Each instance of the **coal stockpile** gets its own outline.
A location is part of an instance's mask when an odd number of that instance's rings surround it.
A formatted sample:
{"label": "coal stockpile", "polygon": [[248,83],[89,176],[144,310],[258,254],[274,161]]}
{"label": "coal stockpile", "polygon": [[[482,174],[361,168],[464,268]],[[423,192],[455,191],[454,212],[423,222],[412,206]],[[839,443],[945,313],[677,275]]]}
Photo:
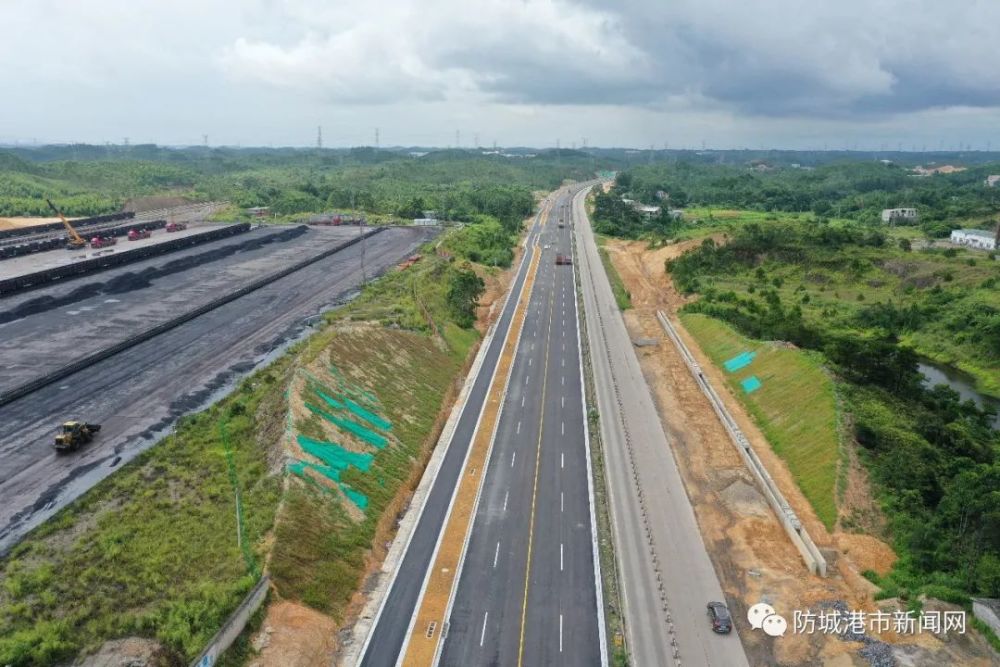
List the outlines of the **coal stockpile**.
{"label": "coal stockpile", "polygon": [[187,236],[140,248],[113,253],[78,262],[12,278],[0,280],[0,296],[7,296],[65,278],[79,276],[126,264],[183,248],[247,232],[250,228],[250,223],[238,223],[200,234]]}
{"label": "coal stockpile", "polygon": [[[258,290],[280,279],[358,243],[365,239],[385,231],[386,227],[376,227],[363,234],[341,243],[320,253],[251,282],[210,302],[137,334],[116,344],[84,356],[72,363],[36,379],[5,392],[0,392],[0,407],[60,380],[168,331],[233,301]],[[308,228],[301,226],[302,233]]]}
{"label": "coal stockpile", "polygon": [[[19,237],[36,235],[40,233],[59,231],[64,229],[62,222],[57,222],[5,230],[0,230],[0,242],[5,242],[15,240]],[[94,225],[121,220],[128,220],[134,218],[135,212],[123,212],[79,219],[70,222],[76,230]]]}
{"label": "coal stockpile", "polygon": [[69,291],[56,297],[47,296],[26,300],[14,307],[0,311],[0,324],[2,324],[70,305],[99,294],[114,295],[148,287],[156,280],[183,272],[204,264],[217,261],[229,256],[257,249],[268,244],[285,242],[299,237],[307,232],[307,227],[299,225],[268,236],[244,239],[244,241],[210,249],[199,253],[178,258],[163,265],[117,275],[109,279],[101,280],[99,275],[82,284],[75,284]]}

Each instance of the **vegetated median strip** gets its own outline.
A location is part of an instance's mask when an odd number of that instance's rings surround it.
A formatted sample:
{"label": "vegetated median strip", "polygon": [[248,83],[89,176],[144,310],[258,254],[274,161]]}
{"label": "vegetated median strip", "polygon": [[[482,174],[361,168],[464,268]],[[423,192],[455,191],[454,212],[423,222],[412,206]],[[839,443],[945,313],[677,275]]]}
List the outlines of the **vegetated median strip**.
{"label": "vegetated median strip", "polygon": [[[592,473],[595,507],[594,519],[596,523],[595,538],[599,547],[598,551],[604,595],[604,618],[607,636],[616,644],[609,647],[614,665],[626,665],[628,660],[627,632],[625,628],[624,605],[621,594],[624,586],[615,548],[615,540],[609,505],[607,471],[599,422],[596,389],[589,337],[580,335],[580,344],[585,404],[594,406],[594,419],[586,412],[586,432],[593,467]],[[582,268],[580,262],[581,253],[577,251],[574,271],[577,288],[579,331],[586,330],[586,314],[582,286]],[[574,248],[577,242],[574,234]]]}
{"label": "vegetated median strip", "polygon": [[[424,592],[414,616],[414,620],[402,660],[404,665],[432,665],[436,656],[442,633],[433,633],[428,642],[425,630],[431,622],[442,628],[448,602],[457,581],[457,572],[474,516],[476,501],[484,475],[472,476],[463,473],[442,532],[438,550],[433,558]],[[519,342],[541,253],[534,251],[517,306],[491,384],[486,404],[465,464],[465,471],[473,467],[479,470],[484,469],[501,408],[503,397],[499,387],[506,387],[513,365],[513,352]]]}
{"label": "vegetated median strip", "polygon": [[273,273],[175,318],[160,324],[107,348],[99,350],[76,361],[30,382],[0,394],[0,406],[10,403],[128,349],[151,339],[196,318],[266,286],[273,282],[298,271],[314,263],[326,258],[371,236],[384,231],[384,227],[376,227],[369,231],[316,255]]}

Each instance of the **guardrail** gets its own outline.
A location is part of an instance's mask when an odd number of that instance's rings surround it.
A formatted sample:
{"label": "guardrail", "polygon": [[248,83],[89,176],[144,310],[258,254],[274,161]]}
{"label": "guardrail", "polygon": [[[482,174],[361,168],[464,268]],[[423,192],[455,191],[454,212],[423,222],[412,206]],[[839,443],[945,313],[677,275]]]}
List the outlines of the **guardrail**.
{"label": "guardrail", "polygon": [[41,377],[0,394],[0,406],[5,405],[137,345],[175,328],[185,323],[270,284],[275,281],[317,262],[384,230],[381,226],[336,246],[255,281],[184,314],[160,324],[111,346],[87,355],[76,361]]}
{"label": "guardrail", "polygon": [[269,576],[264,575],[225,622],[222,627],[209,642],[208,646],[198,656],[194,661],[190,663],[190,667],[212,667],[218,659],[242,632],[249,620],[264,601],[268,592]]}
{"label": "guardrail", "polygon": [[679,351],[693,377],[709,400],[712,406],[744,461],[757,481],[765,496],[786,532],[812,573],[823,577],[827,576],[827,562],[757,455],[749,441],[740,429],[672,324],[662,311],[657,311],[657,317],[666,332]]}

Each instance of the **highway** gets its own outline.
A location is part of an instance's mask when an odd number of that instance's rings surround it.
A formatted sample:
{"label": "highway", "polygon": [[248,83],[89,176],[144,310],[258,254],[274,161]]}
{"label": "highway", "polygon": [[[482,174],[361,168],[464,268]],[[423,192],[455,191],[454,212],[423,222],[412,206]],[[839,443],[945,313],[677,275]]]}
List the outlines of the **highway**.
{"label": "highway", "polygon": [[[583,413],[573,267],[554,265],[555,252],[570,253],[569,227],[559,230],[550,211],[569,206],[569,195],[562,191],[548,198],[526,237],[526,247],[540,253],[540,261],[490,452],[487,470],[448,620],[440,619],[427,628],[414,626],[445,523],[511,328],[534,252],[525,253],[479,370],[404,554],[365,643],[359,665],[386,667],[402,662],[411,637],[434,642],[443,665],[602,665],[604,644],[594,554],[593,523]],[[540,225],[547,217],[552,221],[544,228]]]}
{"label": "highway", "polygon": [[[603,626],[595,566],[594,535],[583,400],[575,284],[572,266],[555,266],[555,254],[572,255],[569,219],[571,194],[560,191],[546,225],[537,237],[541,260],[492,448],[489,464],[450,617],[440,664],[449,666],[482,665],[603,665]],[[564,217],[565,229],[556,225]]]}
{"label": "highway", "polygon": [[[360,262],[363,245],[358,243],[227,304],[38,391],[0,407],[0,423],[5,427],[0,447],[0,550],[10,548],[22,535],[149,446],[170,429],[178,417],[207,405],[242,375],[273,356],[285,342],[302,332],[309,320],[358,289],[362,278]],[[437,232],[428,229],[392,228],[365,241],[366,268],[369,278],[393,266]],[[98,439],[73,455],[57,456],[49,445],[61,421],[74,418],[105,424]],[[206,297],[199,286],[172,275],[141,289],[148,299],[166,298],[176,308],[183,308],[183,294],[172,293],[175,284],[195,303]],[[245,257],[250,263],[221,273],[224,281],[208,291],[226,289],[225,278],[232,275],[259,277],[275,269],[256,250]],[[61,341],[50,341],[55,355],[62,356],[76,344],[71,331]],[[34,318],[77,317],[47,310],[10,324],[25,327]],[[122,296],[122,303],[133,298],[136,311],[144,313],[134,321],[145,325],[145,315],[138,292]],[[119,318],[126,316],[117,302],[104,305]],[[293,256],[300,257],[304,248],[299,248]]]}
{"label": "highway", "polygon": [[667,438],[603,268],[584,206],[583,192],[574,199],[575,229],[591,359],[594,373],[610,503],[612,527],[622,586],[627,646],[633,666],[660,667],[668,665],[738,667],[749,664],[735,628],[729,636],[712,633],[705,606],[711,600],[725,601],[721,586],[703,542]]}

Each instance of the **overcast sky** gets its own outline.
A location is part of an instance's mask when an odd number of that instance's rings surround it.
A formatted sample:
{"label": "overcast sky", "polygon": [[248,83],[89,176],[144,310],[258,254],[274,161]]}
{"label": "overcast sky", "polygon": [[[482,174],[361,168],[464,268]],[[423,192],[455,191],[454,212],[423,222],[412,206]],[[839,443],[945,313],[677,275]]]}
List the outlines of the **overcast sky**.
{"label": "overcast sky", "polygon": [[0,0],[0,141],[60,141],[199,144],[206,133],[211,145],[314,145],[319,124],[327,146],[371,145],[378,126],[382,145],[454,145],[471,146],[478,136],[480,145],[580,146],[684,147],[881,148],[1000,147],[1000,3],[995,0],[503,0],[156,0]]}

